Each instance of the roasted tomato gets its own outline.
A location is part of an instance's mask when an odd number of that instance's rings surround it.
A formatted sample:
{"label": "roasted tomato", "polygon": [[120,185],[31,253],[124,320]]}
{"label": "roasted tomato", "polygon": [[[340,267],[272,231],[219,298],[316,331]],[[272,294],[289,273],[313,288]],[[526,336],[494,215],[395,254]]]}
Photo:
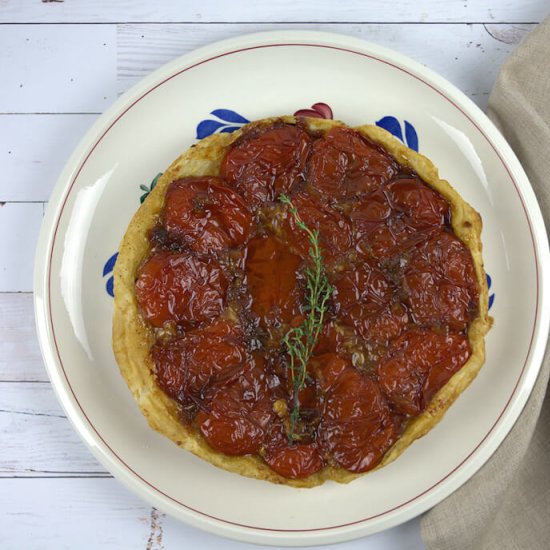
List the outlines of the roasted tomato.
{"label": "roasted tomato", "polygon": [[466,336],[461,333],[451,333],[447,334],[439,333],[429,329],[413,329],[406,332],[394,342],[386,360],[381,363],[378,369],[378,378],[380,387],[398,412],[407,415],[414,416],[419,414],[429,402],[433,396],[467,360],[470,354],[470,347]]}
{"label": "roasted tomato", "polygon": [[363,313],[369,315],[378,312],[388,304],[394,293],[394,289],[390,282],[386,280],[384,274],[374,265],[367,262],[364,262],[347,270],[337,273],[332,277],[332,281],[335,291],[333,295],[333,299],[336,313],[338,313],[349,310],[359,305],[363,306]]}
{"label": "roasted tomato", "polygon": [[328,198],[345,199],[368,193],[390,180],[397,171],[397,165],[391,157],[383,152],[375,145],[368,142],[357,132],[348,128],[337,127],[332,129],[321,139],[317,140],[314,144],[311,156],[308,163],[307,180],[311,187]]}
{"label": "roasted tomato", "polygon": [[243,367],[228,368],[221,372],[206,391],[205,398],[196,420],[202,434],[213,448],[229,455],[243,455],[255,453],[260,449],[266,432],[274,418],[273,401],[266,374],[262,365],[251,362]]}
{"label": "roasted tomato", "polygon": [[236,192],[224,185],[222,180],[212,177],[188,177],[172,182],[168,188],[162,218],[164,226],[171,241],[180,242],[199,253],[217,252],[227,248],[237,247],[245,243],[250,233],[253,220],[242,199]]}
{"label": "roasted tomato", "polygon": [[307,477],[321,470],[324,465],[324,462],[320,454],[316,443],[289,442],[281,421],[277,420],[273,424],[266,438],[266,449],[263,457],[265,462],[277,473],[287,478],[294,479],[299,479]]}
{"label": "roasted tomato", "polygon": [[320,426],[320,432],[324,449],[340,467],[352,472],[363,472],[371,469],[377,465],[398,435],[398,425],[383,394],[374,382],[351,367],[347,367],[339,376],[326,395],[322,422]]}
{"label": "roasted tomato", "polygon": [[289,323],[295,316],[299,315],[302,293],[299,283],[299,268],[302,262],[299,256],[291,253],[286,246],[272,236],[254,238],[248,244],[245,267],[248,288],[252,298],[252,311],[260,318],[260,323],[264,326],[280,325],[282,323]]}
{"label": "roasted tomato", "polygon": [[417,323],[425,325],[447,325],[454,330],[462,330],[478,313],[478,292],[474,266],[470,251],[453,235],[441,231],[416,250],[408,264],[404,280],[404,287],[408,294],[413,317]]}
{"label": "roasted tomato", "polygon": [[157,341],[151,351],[156,369],[156,378],[159,385],[167,395],[177,400],[182,404],[200,398],[214,375],[224,369],[244,363],[247,356],[245,342],[245,337],[240,327],[234,322],[224,319],[218,319],[206,327],[187,332],[184,337],[176,338],[165,341]]}
{"label": "roasted tomato", "polygon": [[314,349],[314,355],[322,355],[327,353],[338,352],[341,350],[344,343],[351,336],[345,332],[350,330],[343,328],[333,321],[330,321],[324,324],[317,341],[317,344]]}
{"label": "roasted tomato", "polygon": [[215,318],[220,314],[224,307],[227,281],[218,263],[214,259],[202,260],[188,253],[174,253],[163,251],[153,253],[138,270],[135,288],[137,301],[146,320],[156,327],[162,327],[165,322],[170,321],[189,327],[201,322]]}
{"label": "roasted tomato", "polygon": [[231,146],[221,165],[221,174],[245,199],[247,204],[254,207],[265,201],[273,201],[280,193],[289,193],[302,181],[306,163],[309,154],[311,143],[311,139],[307,133],[297,126],[279,123],[265,128],[256,128],[246,133]]}
{"label": "roasted tomato", "polygon": [[417,178],[400,178],[372,193],[362,201],[355,204],[350,214],[354,229],[359,251],[378,260],[400,253],[426,240],[434,233],[438,232],[449,218],[449,205],[441,196]]}
{"label": "roasted tomato", "polygon": [[364,309],[364,306],[358,305],[350,309],[342,316],[342,320],[354,327],[357,332],[362,338],[368,342],[383,345],[400,335],[409,323],[409,317],[406,306],[399,302],[393,302],[381,310],[374,314]]}
{"label": "roasted tomato", "polygon": [[[330,263],[351,248],[352,244],[350,224],[342,214],[330,206],[319,201],[304,193],[298,193],[292,196],[292,202],[296,209],[299,216],[310,230],[319,232],[319,240],[324,261]],[[298,226],[294,215],[287,211],[286,220],[283,229],[285,239],[296,252],[305,259],[309,259],[309,252],[311,245],[309,238],[306,232]]]}
{"label": "roasted tomato", "polygon": [[409,319],[406,307],[396,299],[394,286],[385,277],[380,269],[367,261],[351,269],[347,270],[335,275],[333,284],[336,290],[333,297],[336,312],[345,324],[354,328],[359,335],[365,340],[372,343],[383,344],[396,337],[401,333],[408,323]]}
{"label": "roasted tomato", "polygon": [[385,189],[385,191],[394,212],[402,214],[406,219],[408,225],[416,229],[422,229],[430,227],[441,227],[450,217],[450,212],[449,205],[442,196],[415,176],[410,178],[401,178],[391,182]]}
{"label": "roasted tomato", "polygon": [[336,353],[325,353],[315,357],[310,360],[316,381],[317,384],[322,393],[326,393],[336,382],[345,369],[349,368],[352,365],[342,357]]}

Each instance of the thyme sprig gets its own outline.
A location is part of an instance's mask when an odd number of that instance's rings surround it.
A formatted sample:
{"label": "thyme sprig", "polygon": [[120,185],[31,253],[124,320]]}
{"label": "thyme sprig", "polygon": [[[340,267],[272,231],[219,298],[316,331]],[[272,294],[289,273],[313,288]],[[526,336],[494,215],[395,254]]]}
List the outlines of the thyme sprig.
{"label": "thyme sprig", "polygon": [[278,197],[280,202],[288,206],[290,214],[294,217],[297,227],[305,232],[310,243],[309,252],[311,263],[305,270],[306,280],[306,302],[303,308],[306,316],[301,325],[290,329],[283,338],[283,342],[286,346],[289,358],[288,369],[289,367],[292,383],[292,409],[290,415],[290,426],[288,435],[289,441],[300,439],[296,432],[296,427],[300,412],[299,393],[304,386],[308,377],[307,366],[320,335],[329,299],[334,289],[329,283],[324,265],[319,242],[319,230],[309,228],[301,218],[296,208],[288,196],[282,194]]}

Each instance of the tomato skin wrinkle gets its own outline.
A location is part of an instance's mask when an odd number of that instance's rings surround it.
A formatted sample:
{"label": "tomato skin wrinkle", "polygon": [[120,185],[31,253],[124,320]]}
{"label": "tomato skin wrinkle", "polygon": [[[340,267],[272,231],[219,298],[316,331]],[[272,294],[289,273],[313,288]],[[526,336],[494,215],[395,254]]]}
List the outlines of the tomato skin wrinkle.
{"label": "tomato skin wrinkle", "polygon": [[326,396],[321,427],[323,446],[337,464],[349,471],[358,473],[367,471],[375,467],[395,440],[398,432],[398,426],[384,397],[377,384],[351,367],[342,372]]}
{"label": "tomato skin wrinkle", "polygon": [[455,237],[447,232],[439,232],[419,248],[417,253],[410,262],[405,273],[404,287],[408,293],[412,314],[418,323],[426,325],[449,325],[452,330],[463,330],[476,315],[479,296],[473,261],[469,250]]}
{"label": "tomato skin wrinkle", "polygon": [[268,382],[262,367],[250,362],[247,366],[236,368],[232,376],[214,381],[206,393],[203,410],[199,411],[196,420],[201,432],[209,444],[214,448],[228,455],[239,456],[256,453],[260,448],[266,431],[274,416]]}
{"label": "tomato skin wrinkle", "polygon": [[401,253],[427,240],[430,236],[449,224],[450,216],[450,206],[440,195],[417,178],[397,178],[389,184],[374,191],[361,202],[353,207],[350,216],[354,228],[358,251],[379,260]]}
{"label": "tomato skin wrinkle", "polygon": [[297,126],[284,124],[276,124],[268,128],[243,134],[240,139],[231,146],[222,162],[221,169],[221,176],[240,193],[253,208],[266,201],[273,201],[280,193],[289,193],[302,181],[306,163],[311,145],[311,137],[303,130]]}
{"label": "tomato skin wrinkle", "polygon": [[303,444],[299,443],[289,444],[287,444],[268,451],[264,459],[267,464],[277,473],[289,479],[301,479],[309,476],[317,472],[323,468],[324,462],[315,444]]}
{"label": "tomato skin wrinkle", "polygon": [[[351,248],[353,243],[350,222],[336,209],[303,192],[293,194],[292,202],[303,222],[312,230],[318,230],[322,256],[325,263],[331,263]],[[285,238],[295,252],[308,261],[310,244],[308,240],[303,238],[303,233],[297,225],[295,217],[289,213],[288,208],[283,228]]]}
{"label": "tomato skin wrinkle", "polygon": [[214,259],[202,260],[188,253],[174,253],[167,251],[159,251],[152,254],[138,270],[135,288],[137,301],[145,318],[155,327],[162,327],[168,320],[188,326],[217,317],[223,310],[225,303],[225,295],[227,288],[227,280],[220,266]]}
{"label": "tomato skin wrinkle", "polygon": [[395,341],[388,358],[378,366],[378,379],[381,389],[397,410],[404,415],[415,416],[421,413],[434,395],[467,360],[470,355],[470,347],[466,336],[462,333],[441,334],[429,329],[420,329],[416,328],[408,331]]}
{"label": "tomato skin wrinkle", "polygon": [[162,224],[172,241],[180,242],[198,253],[205,254],[243,245],[247,241],[252,228],[253,220],[242,198],[234,191],[225,185],[222,179],[212,177],[187,177],[172,182],[167,190],[165,203],[162,215]]}
{"label": "tomato skin wrinkle", "polygon": [[390,156],[384,153],[375,145],[367,142],[362,136],[355,131],[347,128],[338,127],[330,130],[325,137],[316,141],[313,147],[307,170],[307,181],[312,188],[323,195],[343,199],[365,194],[370,192],[386,182],[397,173],[397,165]]}
{"label": "tomato skin wrinkle", "polygon": [[184,337],[174,338],[167,341],[158,341],[154,344],[151,353],[156,369],[156,381],[166,394],[183,404],[187,403],[191,400],[201,398],[203,390],[208,386],[215,374],[229,367],[242,364],[247,359],[247,354],[244,335],[240,327],[234,322],[223,319],[218,319],[206,327],[187,332]]}
{"label": "tomato skin wrinkle", "polygon": [[346,311],[359,304],[364,305],[367,311],[377,312],[385,306],[390,300],[394,292],[391,284],[386,279],[384,275],[377,267],[365,262],[351,269],[345,270],[339,273],[334,277],[333,284],[336,290],[333,299],[335,303],[336,312]]}

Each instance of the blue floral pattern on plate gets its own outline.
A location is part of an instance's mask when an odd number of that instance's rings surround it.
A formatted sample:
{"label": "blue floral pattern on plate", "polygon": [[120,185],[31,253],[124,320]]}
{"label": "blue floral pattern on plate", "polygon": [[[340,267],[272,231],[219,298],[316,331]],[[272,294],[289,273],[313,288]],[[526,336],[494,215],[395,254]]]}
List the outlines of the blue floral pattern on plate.
{"label": "blue floral pattern on plate", "polygon": [[[231,133],[251,121],[235,111],[228,109],[219,108],[210,112],[216,119],[202,119],[196,127],[196,139],[202,139],[216,133]],[[401,123],[398,118],[387,114],[375,122],[376,125],[388,131],[413,150],[419,152],[419,139],[415,128],[409,121],[405,120]],[[294,116],[306,116],[329,119],[333,119],[333,110],[327,103],[317,102],[309,108],[296,110]],[[140,204],[144,201],[156,185],[162,173],[158,173],[148,186],[140,184],[140,188],[143,193],[140,197]],[[112,273],[118,255],[117,251],[106,262],[103,269],[103,277]],[[111,274],[106,283],[106,292],[114,298],[114,280]],[[492,308],[495,298],[495,293],[491,293],[488,299],[488,309]],[[491,289],[492,279],[487,273],[487,286]]]}
{"label": "blue floral pattern on plate", "polygon": [[[488,295],[488,309],[490,310],[492,307],[494,303],[495,298],[495,294],[493,293]],[[492,279],[490,275],[486,274],[487,285],[489,290],[491,289],[492,283]]]}
{"label": "blue floral pattern on plate", "polygon": [[114,279],[112,275],[113,270],[118,256],[118,252],[116,252],[108,259],[104,266],[103,271],[103,277],[110,275],[106,282],[105,287],[107,292],[109,296],[114,297]]}
{"label": "blue floral pattern on plate", "polygon": [[230,133],[237,130],[245,124],[249,123],[250,121],[235,111],[227,109],[215,109],[210,114],[217,118],[215,119],[205,119],[199,122],[196,129],[196,139],[202,139],[216,133]]}
{"label": "blue floral pattern on plate", "polygon": [[375,124],[391,133],[411,149],[418,152],[419,150],[419,142],[417,133],[413,125],[405,119],[403,126],[397,118],[393,116],[385,116],[375,122]]}

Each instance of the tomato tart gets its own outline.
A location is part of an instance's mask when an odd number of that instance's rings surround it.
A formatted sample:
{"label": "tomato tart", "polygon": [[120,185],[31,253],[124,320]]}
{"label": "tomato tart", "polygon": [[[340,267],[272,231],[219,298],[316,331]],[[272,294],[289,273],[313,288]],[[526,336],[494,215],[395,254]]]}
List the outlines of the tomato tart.
{"label": "tomato tart", "polygon": [[172,163],[134,216],[121,243],[114,274],[113,349],[122,374],[151,427],[194,454],[230,472],[297,487],[311,487],[329,480],[347,482],[398,457],[411,443],[434,427],[484,364],[484,337],[490,326],[480,235],[482,225],[480,216],[440,175],[430,160],[410,149],[378,126],[349,127],[338,121],[282,116],[253,122],[231,134],[215,134],[198,142]]}

